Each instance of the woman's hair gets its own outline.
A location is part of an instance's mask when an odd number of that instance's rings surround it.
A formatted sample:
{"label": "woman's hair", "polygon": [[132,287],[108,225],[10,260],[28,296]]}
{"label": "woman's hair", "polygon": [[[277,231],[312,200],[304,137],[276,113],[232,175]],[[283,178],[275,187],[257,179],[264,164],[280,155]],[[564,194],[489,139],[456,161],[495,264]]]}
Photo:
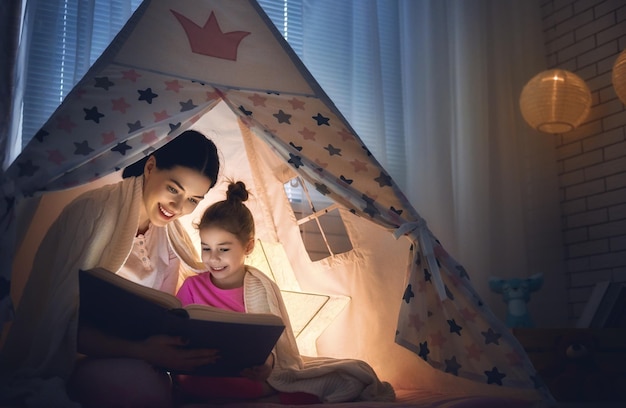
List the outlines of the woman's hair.
{"label": "woman's hair", "polygon": [[[156,167],[161,170],[169,170],[177,166],[181,166],[198,171],[207,177],[211,180],[211,188],[215,185],[218,176],[220,164],[217,148],[213,142],[200,133],[194,130],[187,130],[152,153],[156,160]],[[142,159],[126,167],[123,172],[122,177],[124,178],[141,176],[144,171],[145,164],[150,156],[147,156]]]}
{"label": "woman's hair", "polygon": [[247,206],[242,203],[248,199],[249,194],[244,183],[240,181],[236,182],[230,182],[228,187],[226,200],[216,202],[206,209],[200,221],[196,227],[200,229],[211,227],[216,227],[234,234],[240,241],[244,245],[252,239],[254,239],[255,233],[255,228],[253,216]]}

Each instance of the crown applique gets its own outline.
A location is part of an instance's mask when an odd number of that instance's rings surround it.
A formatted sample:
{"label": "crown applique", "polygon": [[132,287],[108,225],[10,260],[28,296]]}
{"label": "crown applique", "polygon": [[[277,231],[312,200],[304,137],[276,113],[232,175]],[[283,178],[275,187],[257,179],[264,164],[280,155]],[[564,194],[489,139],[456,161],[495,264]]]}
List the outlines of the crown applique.
{"label": "crown applique", "polygon": [[208,56],[235,61],[237,60],[237,50],[242,39],[252,33],[244,31],[235,31],[223,33],[212,10],[211,14],[202,28],[183,15],[173,10],[170,10],[182,26],[186,33],[192,52]]}

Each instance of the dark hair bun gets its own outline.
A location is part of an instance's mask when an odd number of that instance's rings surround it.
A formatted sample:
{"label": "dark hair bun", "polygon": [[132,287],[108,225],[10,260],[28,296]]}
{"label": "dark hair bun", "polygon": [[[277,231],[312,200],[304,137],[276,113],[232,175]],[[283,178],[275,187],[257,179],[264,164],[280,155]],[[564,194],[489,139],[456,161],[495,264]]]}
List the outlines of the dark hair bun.
{"label": "dark hair bun", "polygon": [[245,183],[241,181],[231,182],[228,187],[227,194],[227,201],[231,202],[242,203],[248,199],[249,195],[248,191],[247,191]]}

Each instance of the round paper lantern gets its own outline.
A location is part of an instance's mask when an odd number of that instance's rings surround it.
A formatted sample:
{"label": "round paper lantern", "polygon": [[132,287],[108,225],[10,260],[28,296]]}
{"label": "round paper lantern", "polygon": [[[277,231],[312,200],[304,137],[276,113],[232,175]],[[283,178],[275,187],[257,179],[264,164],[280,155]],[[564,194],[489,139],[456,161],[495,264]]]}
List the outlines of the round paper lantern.
{"label": "round paper lantern", "polygon": [[587,85],[581,78],[569,71],[561,69],[552,69],[540,73],[534,77],[524,86],[520,98],[520,106],[522,115],[528,124],[535,129],[547,133],[556,134],[568,132],[579,126],[588,115],[591,104],[591,93]]}
{"label": "round paper lantern", "polygon": [[623,50],[619,55],[614,64],[612,72],[612,80],[613,86],[617,95],[623,104],[626,104],[626,50]]}

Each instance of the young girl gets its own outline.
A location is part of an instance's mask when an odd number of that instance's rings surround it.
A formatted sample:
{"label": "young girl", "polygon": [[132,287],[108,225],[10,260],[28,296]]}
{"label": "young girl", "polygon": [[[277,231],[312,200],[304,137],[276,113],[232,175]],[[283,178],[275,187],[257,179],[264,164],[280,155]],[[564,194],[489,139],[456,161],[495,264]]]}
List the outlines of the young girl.
{"label": "young girl", "polygon": [[[125,169],[122,181],[86,192],[68,204],[47,232],[35,255],[32,269],[7,340],[0,353],[0,401],[21,406],[71,406],[65,391],[65,382],[71,377],[68,388],[73,397],[87,407],[142,406],[167,407],[171,405],[170,380],[165,370],[154,367],[188,369],[214,360],[215,350],[183,350],[181,338],[156,336],[140,341],[130,341],[112,336],[89,327],[78,327],[78,271],[99,266],[146,286],[174,293],[181,269],[198,269],[202,267],[201,260],[178,218],[191,212],[216,183],[220,164],[215,144],[197,131],[186,131],[150,155]],[[78,352],[88,356],[77,360]]]}
{"label": "young girl", "polygon": [[215,203],[206,210],[198,225],[201,243],[202,257],[206,272],[186,279],[176,295],[183,304],[203,304],[240,312],[259,313],[272,313],[280,316],[284,321],[286,328],[273,351],[268,357],[264,365],[243,370],[241,378],[218,378],[183,375],[174,376],[174,384],[183,397],[203,400],[220,399],[246,399],[269,398],[285,404],[306,404],[320,402],[336,402],[362,399],[379,400],[394,400],[394,392],[389,384],[380,382],[371,368],[365,362],[354,360],[343,360],[308,357],[306,362],[300,356],[279,289],[276,284],[260,271],[245,264],[245,257],[253,251],[255,240],[255,232],[253,216],[244,204],[249,196],[243,181],[229,184],[226,200]]}

